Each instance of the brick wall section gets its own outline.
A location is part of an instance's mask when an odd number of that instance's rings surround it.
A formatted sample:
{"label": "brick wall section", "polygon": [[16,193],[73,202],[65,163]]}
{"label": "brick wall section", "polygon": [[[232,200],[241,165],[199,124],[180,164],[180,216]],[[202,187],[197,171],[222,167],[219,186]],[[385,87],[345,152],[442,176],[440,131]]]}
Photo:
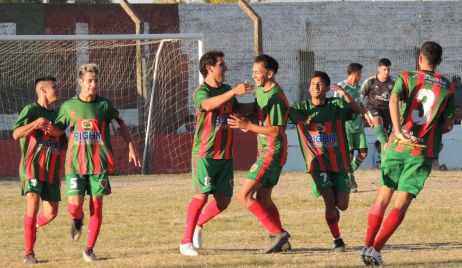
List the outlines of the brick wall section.
{"label": "brick wall section", "polygon": [[[412,2],[327,2],[252,4],[252,6],[262,18],[263,26],[263,51],[275,57],[280,62],[280,70],[277,77],[291,103],[299,99],[299,50],[312,50],[315,55],[315,68],[329,73],[333,81],[343,80],[346,75],[346,66],[353,61],[362,63],[365,67],[363,78],[374,74],[377,58],[388,57],[392,62],[392,74],[396,75],[402,69],[415,67],[415,48],[420,46],[424,40],[434,40],[440,42],[445,50],[443,63],[440,69],[444,74],[450,75],[461,72],[462,52],[459,44],[462,40],[462,5],[456,1]],[[181,32],[201,32],[205,34],[205,50],[220,49],[224,51],[229,68],[227,80],[233,85],[239,82],[250,78],[253,54],[252,47],[252,21],[234,4],[211,5],[201,4],[187,5],[182,3],[179,7]]]}
{"label": "brick wall section", "polygon": [[37,4],[0,4],[0,22],[11,22],[16,23],[16,34],[21,35],[44,34],[44,28],[43,5]]}

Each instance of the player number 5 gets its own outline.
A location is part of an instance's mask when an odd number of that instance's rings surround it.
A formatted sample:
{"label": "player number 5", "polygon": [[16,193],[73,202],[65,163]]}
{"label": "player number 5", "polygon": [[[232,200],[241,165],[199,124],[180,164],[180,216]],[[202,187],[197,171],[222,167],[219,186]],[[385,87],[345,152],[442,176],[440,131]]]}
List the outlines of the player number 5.
{"label": "player number 5", "polygon": [[72,189],[76,189],[77,187],[77,178],[70,178],[69,185],[70,183],[70,188]]}

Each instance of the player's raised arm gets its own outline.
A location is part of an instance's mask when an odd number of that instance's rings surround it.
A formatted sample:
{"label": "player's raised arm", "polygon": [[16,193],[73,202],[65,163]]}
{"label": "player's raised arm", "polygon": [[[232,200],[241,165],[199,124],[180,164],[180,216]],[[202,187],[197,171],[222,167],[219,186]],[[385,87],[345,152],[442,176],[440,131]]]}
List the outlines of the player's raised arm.
{"label": "player's raised arm", "polygon": [[332,88],[337,95],[343,96],[344,100],[350,105],[352,109],[355,113],[360,114],[362,113],[362,110],[360,106],[351,96],[346,90],[338,85],[333,85]]}
{"label": "player's raised arm", "polygon": [[208,98],[203,101],[202,100],[201,108],[207,111],[210,111],[218,108],[233,97],[243,95],[254,90],[254,87],[245,82],[240,84],[231,90],[228,91],[223,94],[214,97]]}

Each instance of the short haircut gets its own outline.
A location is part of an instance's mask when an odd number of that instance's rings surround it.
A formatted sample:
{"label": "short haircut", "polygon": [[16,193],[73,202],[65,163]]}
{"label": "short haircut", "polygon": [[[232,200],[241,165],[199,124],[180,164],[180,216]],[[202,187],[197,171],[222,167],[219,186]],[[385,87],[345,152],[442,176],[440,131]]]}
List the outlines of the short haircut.
{"label": "short haircut", "polygon": [[427,60],[428,64],[433,67],[437,66],[441,63],[442,59],[443,50],[441,46],[437,43],[432,41],[428,41],[423,44],[422,45],[420,49],[420,54],[424,56]]}
{"label": "short haircut", "polygon": [[349,75],[353,73],[353,72],[357,72],[362,70],[363,66],[361,64],[357,63],[350,63],[348,66],[347,70],[347,74]]}
{"label": "short haircut", "polygon": [[222,58],[224,57],[224,53],[222,51],[214,50],[213,51],[209,51],[204,54],[200,59],[200,63],[199,64],[200,68],[200,72],[204,78],[206,77],[208,73],[207,69],[207,65],[215,66],[218,60],[218,58]]}
{"label": "short haircut", "polygon": [[461,77],[459,75],[455,75],[453,76],[452,77],[452,83],[457,82],[461,82]]}
{"label": "short haircut", "polygon": [[268,55],[264,54],[261,54],[255,57],[255,63],[262,63],[265,68],[272,71],[276,74],[278,70],[279,66],[278,62],[272,57]]}
{"label": "short haircut", "polygon": [[326,85],[328,87],[329,87],[331,82],[330,78],[327,73],[320,71],[314,71],[313,76],[312,74],[311,79],[318,77],[320,77]]}
{"label": "short haircut", "polygon": [[39,76],[36,80],[35,78],[35,86],[37,86],[37,84],[43,81],[51,81],[56,82],[56,78],[52,76],[44,76],[40,77]]}
{"label": "short haircut", "polygon": [[387,58],[381,58],[378,62],[378,66],[383,66],[390,67],[391,65],[391,61]]}
{"label": "short haircut", "polygon": [[82,78],[85,73],[95,73],[96,76],[99,72],[99,68],[97,64],[92,63],[88,63],[83,65],[79,68],[79,78]]}

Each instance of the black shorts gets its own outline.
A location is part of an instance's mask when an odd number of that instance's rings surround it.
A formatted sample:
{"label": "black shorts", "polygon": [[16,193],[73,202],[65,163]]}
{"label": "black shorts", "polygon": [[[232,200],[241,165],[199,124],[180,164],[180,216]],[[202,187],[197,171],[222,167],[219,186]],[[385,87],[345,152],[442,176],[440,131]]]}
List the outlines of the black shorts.
{"label": "black shorts", "polygon": [[366,107],[366,110],[374,117],[379,116],[382,118],[383,126],[386,131],[389,136],[390,134],[392,129],[392,125],[390,113],[388,109],[384,110],[385,109],[378,109],[374,107]]}

